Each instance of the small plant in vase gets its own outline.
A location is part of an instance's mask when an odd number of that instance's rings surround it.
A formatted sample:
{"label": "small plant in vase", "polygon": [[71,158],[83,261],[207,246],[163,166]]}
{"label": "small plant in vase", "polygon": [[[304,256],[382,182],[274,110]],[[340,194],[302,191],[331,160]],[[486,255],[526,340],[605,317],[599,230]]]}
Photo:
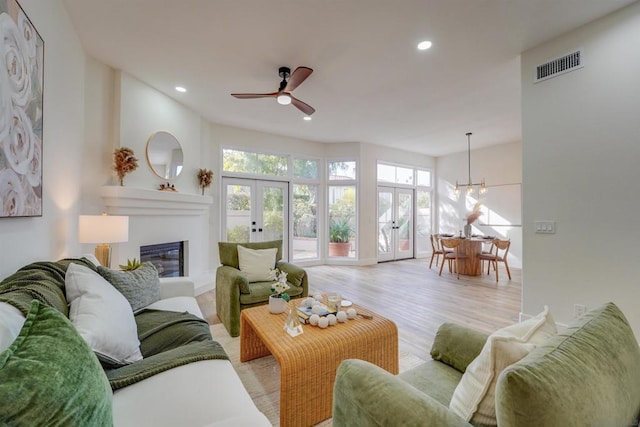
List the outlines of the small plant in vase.
{"label": "small plant in vase", "polygon": [[114,151],[114,169],[118,175],[120,186],[124,185],[123,181],[125,175],[137,169],[138,165],[138,161],[134,154],[133,150],[129,148],[125,147],[121,147]]}
{"label": "small plant in vase", "polygon": [[213,173],[211,170],[203,169],[199,169],[198,175],[199,185],[201,187],[202,191],[202,195],[204,195],[204,190],[212,184],[213,178]]}
{"label": "small plant in vase", "polygon": [[290,287],[287,282],[287,273],[276,268],[271,271],[271,277],[274,283],[271,287],[271,293],[269,300],[269,307],[271,312],[275,314],[282,313],[287,309],[288,305],[287,305],[290,300],[290,296],[286,292]]}

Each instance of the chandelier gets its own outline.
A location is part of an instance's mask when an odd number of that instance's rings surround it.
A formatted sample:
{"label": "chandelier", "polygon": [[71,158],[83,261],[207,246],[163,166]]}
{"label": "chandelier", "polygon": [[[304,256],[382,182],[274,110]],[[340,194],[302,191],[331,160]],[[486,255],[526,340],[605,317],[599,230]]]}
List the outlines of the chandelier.
{"label": "chandelier", "polygon": [[470,136],[473,134],[470,132],[466,133],[468,141],[468,184],[459,184],[457,180],[455,186],[455,193],[457,197],[460,193],[462,187],[466,187],[466,191],[468,195],[473,192],[475,186],[479,186],[479,194],[485,194],[487,191],[484,178],[482,179],[480,183],[476,184],[472,183],[470,172],[471,168],[470,151]]}

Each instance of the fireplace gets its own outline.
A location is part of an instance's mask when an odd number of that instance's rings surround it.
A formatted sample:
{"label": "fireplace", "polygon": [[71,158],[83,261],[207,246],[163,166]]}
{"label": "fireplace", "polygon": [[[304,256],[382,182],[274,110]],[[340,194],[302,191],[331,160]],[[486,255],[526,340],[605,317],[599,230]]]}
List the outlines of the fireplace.
{"label": "fireplace", "polygon": [[174,242],[150,245],[140,246],[140,258],[141,262],[152,262],[158,271],[160,277],[179,277],[184,276],[185,241]]}

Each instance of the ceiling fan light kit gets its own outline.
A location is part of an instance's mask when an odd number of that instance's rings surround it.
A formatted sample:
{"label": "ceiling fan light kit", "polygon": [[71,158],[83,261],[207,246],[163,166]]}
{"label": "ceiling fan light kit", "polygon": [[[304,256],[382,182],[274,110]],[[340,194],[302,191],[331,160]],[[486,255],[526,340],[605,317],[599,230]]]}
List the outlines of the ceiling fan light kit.
{"label": "ceiling fan light kit", "polygon": [[292,74],[289,67],[280,67],[278,73],[282,80],[277,91],[270,93],[232,93],[231,95],[239,99],[250,99],[270,97],[275,97],[277,102],[282,105],[287,105],[292,104],[307,116],[311,116],[315,112],[314,108],[302,101],[296,98],[292,94],[293,90],[295,89],[310,76],[313,71],[310,67],[297,67]]}

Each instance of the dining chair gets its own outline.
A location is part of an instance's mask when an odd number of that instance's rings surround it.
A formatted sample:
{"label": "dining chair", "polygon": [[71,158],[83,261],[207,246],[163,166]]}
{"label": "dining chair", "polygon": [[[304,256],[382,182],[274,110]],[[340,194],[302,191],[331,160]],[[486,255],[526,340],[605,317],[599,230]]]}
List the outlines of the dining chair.
{"label": "dining chair", "polygon": [[438,267],[439,257],[440,255],[444,255],[444,251],[441,248],[438,236],[434,234],[430,234],[430,240],[432,248],[431,260],[430,261],[429,267],[431,270],[434,257],[436,261],[436,267]]}
{"label": "dining chair", "polygon": [[[493,254],[495,250],[495,246],[493,242],[494,239],[487,239],[487,241],[483,241],[482,244],[483,248],[481,252],[481,254],[486,255],[493,255]],[[489,260],[487,260],[483,259],[479,256],[481,263],[481,273],[484,269],[484,262]],[[490,245],[488,250],[484,250],[484,246],[488,244]],[[487,274],[489,274],[489,270],[491,265],[491,262],[489,262],[488,271],[487,269]]]}
{"label": "dining chair", "polygon": [[511,281],[511,276],[507,258],[510,245],[510,240],[506,240],[494,239],[492,243],[495,249],[495,253],[488,254],[484,253],[480,254],[479,257],[481,261],[488,261],[489,263],[487,270],[488,275],[492,264],[494,268],[496,273],[496,283],[499,279],[498,262],[504,263],[509,279]]}
{"label": "dining chair", "polygon": [[[453,261],[455,261],[455,271],[459,280],[459,264],[460,260],[465,260],[469,257],[467,255],[460,253],[460,245],[463,240],[456,238],[454,239],[442,239],[440,240],[442,247],[445,252],[443,261],[440,268],[439,275],[441,276],[445,261],[447,261],[449,265],[449,269],[451,273],[451,266]],[[453,251],[447,251],[447,249],[451,249]]]}

